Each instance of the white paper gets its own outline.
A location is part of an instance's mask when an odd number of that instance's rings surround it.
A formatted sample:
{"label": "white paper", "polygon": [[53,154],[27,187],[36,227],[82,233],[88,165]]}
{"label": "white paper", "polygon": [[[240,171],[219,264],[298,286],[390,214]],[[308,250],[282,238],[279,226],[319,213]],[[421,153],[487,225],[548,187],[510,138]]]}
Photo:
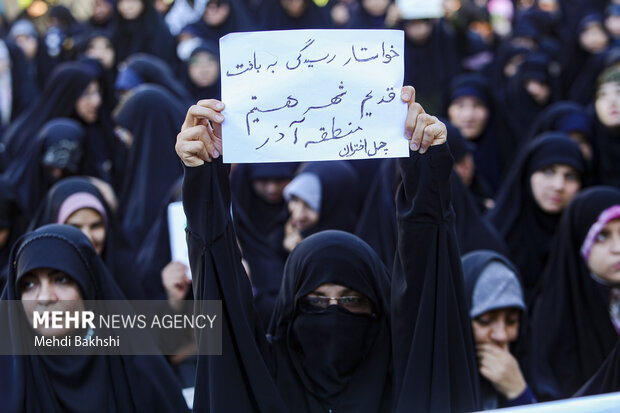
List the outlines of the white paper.
{"label": "white paper", "polygon": [[180,262],[186,265],[188,269],[186,273],[190,280],[191,276],[187,243],[185,230],[187,225],[187,221],[184,212],[182,202],[173,202],[168,205],[168,226],[170,239],[171,253],[172,260]]}
{"label": "white paper", "polygon": [[487,410],[485,413],[495,412],[500,413],[581,413],[585,412],[592,413],[606,413],[617,412],[620,405],[620,393],[611,393],[607,394],[578,398],[562,400],[552,402],[540,403],[509,408],[505,408],[496,410]]}
{"label": "white paper", "polygon": [[222,99],[225,104],[223,130],[223,154],[225,163],[272,162],[405,157],[409,155],[408,141],[403,137],[407,106],[399,97],[404,77],[404,32],[397,30],[292,30],[286,31],[235,33],[220,38],[220,59],[222,82]]}
{"label": "white paper", "polygon": [[442,2],[442,0],[395,0],[402,19],[408,20],[432,18],[439,18],[443,17],[444,13]]}

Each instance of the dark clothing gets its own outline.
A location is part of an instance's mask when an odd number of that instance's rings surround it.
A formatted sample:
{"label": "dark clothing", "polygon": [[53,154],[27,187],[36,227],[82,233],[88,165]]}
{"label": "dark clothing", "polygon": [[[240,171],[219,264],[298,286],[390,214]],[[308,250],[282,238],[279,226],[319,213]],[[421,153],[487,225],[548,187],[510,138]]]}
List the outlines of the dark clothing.
{"label": "dark clothing", "polygon": [[607,289],[593,279],[580,250],[589,229],[597,220],[601,212],[613,205],[620,205],[620,191],[610,187],[594,187],[581,192],[564,211],[545,271],[543,275],[539,294],[530,310],[531,330],[529,336],[527,375],[531,378],[530,385],[540,401],[570,397],[598,370],[618,340],[618,335],[611,321],[608,306]]}
{"label": "dark clothing", "polygon": [[[179,386],[164,358],[160,356],[103,356],[89,355],[53,356],[41,354],[25,356],[0,356],[0,393],[3,403],[2,410],[9,413],[86,410],[93,412],[188,411]],[[38,268],[52,268],[63,272],[77,284],[84,300],[125,300],[123,295],[89,241],[78,229],[68,226],[48,225],[22,237],[12,252],[8,283],[2,295],[1,300],[20,300],[19,280],[27,273]],[[0,321],[3,329],[21,327],[34,334],[23,312],[10,310],[1,314]],[[134,331],[131,336],[140,341],[134,345],[146,348],[152,344],[148,335]],[[11,348],[16,352],[26,347],[20,341],[23,335],[17,334],[11,338]]]}
{"label": "dark clothing", "polygon": [[608,356],[603,364],[587,383],[573,396],[575,397],[580,397],[614,392],[618,392],[620,388],[620,358],[620,344],[617,343],[610,355]]}
{"label": "dark clothing", "polygon": [[119,214],[123,229],[132,247],[136,248],[140,246],[149,230],[157,218],[158,208],[172,185],[183,174],[174,147],[175,137],[184,119],[184,105],[162,87],[155,85],[141,85],[130,97],[116,114],[115,121],[130,132],[134,138],[128,154],[121,187],[119,191]]}
{"label": "dark clothing", "polygon": [[[183,200],[188,222],[188,244],[196,299],[223,299],[223,348],[230,349],[218,357],[199,357],[196,387],[210,390],[195,393],[194,411],[324,412],[330,408],[341,412],[386,411],[391,403],[399,411],[466,411],[478,408],[477,382],[470,327],[464,300],[458,249],[454,232],[448,180],[451,162],[447,146],[432,148],[423,156],[416,154],[400,163],[405,177],[398,204],[400,231],[399,254],[392,281],[397,287],[392,289],[391,305],[387,297],[388,274],[371,249],[354,236],[338,232],[322,232],[306,239],[294,251],[285,271],[285,277],[270,329],[271,342],[267,341],[252,302],[251,288],[243,269],[230,216],[230,197],[227,168],[218,159],[199,167],[185,169]],[[378,318],[368,328],[370,333],[390,328],[391,334],[377,334],[374,344],[359,350],[371,353],[353,372],[334,365],[335,372],[327,373],[307,361],[291,341],[295,326],[313,323],[297,311],[297,300],[326,278],[338,280],[346,275],[338,269],[349,273],[359,289],[368,294]],[[323,336],[336,346],[329,347],[321,340],[315,350],[330,357],[349,348],[340,346],[347,335],[331,334]],[[322,328],[345,315],[367,322],[366,316],[339,314],[346,310],[332,308],[324,313],[325,321],[315,326]],[[322,240],[330,247],[334,239],[343,241],[327,251],[313,240]],[[405,390],[391,400],[390,382]],[[353,351],[342,359],[345,365],[360,354]],[[301,347],[310,343],[301,337],[299,332],[294,334]],[[317,377],[333,377],[339,381],[317,380]],[[395,372],[394,381],[390,380],[390,369]],[[390,335],[393,357],[389,356]],[[199,345],[206,339],[198,334]],[[321,270],[329,274],[321,278]],[[317,256],[319,261],[306,259]]]}
{"label": "dark clothing", "polygon": [[497,198],[496,207],[489,213],[489,220],[496,228],[508,246],[511,259],[519,271],[523,285],[526,303],[529,303],[533,293],[536,288],[547,261],[560,217],[560,212],[554,214],[544,211],[537,203],[532,192],[531,177],[535,172],[555,164],[571,165],[580,175],[582,183],[586,174],[586,165],[578,145],[563,133],[545,133],[524,147],[514,164],[513,168]]}

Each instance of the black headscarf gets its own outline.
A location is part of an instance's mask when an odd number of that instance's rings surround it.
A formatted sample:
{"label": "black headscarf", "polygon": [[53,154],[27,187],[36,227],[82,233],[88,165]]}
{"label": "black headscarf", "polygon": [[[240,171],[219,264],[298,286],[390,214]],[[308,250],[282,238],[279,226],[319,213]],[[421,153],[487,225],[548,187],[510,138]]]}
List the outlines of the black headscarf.
{"label": "black headscarf", "polygon": [[220,38],[230,33],[237,32],[243,32],[257,29],[257,18],[243,0],[219,0],[217,4],[227,4],[230,9],[228,17],[218,26],[211,26],[205,21],[204,17],[195,23],[188,25],[189,29],[197,34],[199,38],[211,41],[218,42]]}
{"label": "black headscarf", "polygon": [[133,136],[133,142],[129,151],[122,185],[119,191],[119,213],[123,229],[133,248],[140,245],[157,216],[158,209],[172,184],[182,175],[182,169],[175,151],[174,145],[179,126],[184,120],[185,108],[183,104],[163,88],[155,85],[143,85],[135,90],[115,116],[116,123],[131,132]]}
{"label": "black headscarf", "polygon": [[103,207],[105,212],[104,220],[106,228],[106,236],[101,257],[126,297],[130,299],[143,299],[142,289],[137,286],[137,282],[134,278],[134,274],[128,271],[133,263],[134,256],[122,231],[116,215],[95,185],[86,177],[76,176],[63,179],[51,187],[30,224],[30,231],[47,224],[58,223],[60,210],[63,204],[70,196],[80,193],[86,193],[96,197]]}
{"label": "black headscarf", "polygon": [[[610,185],[620,189],[620,162],[617,161],[620,159],[620,130],[617,128],[609,128],[602,124],[594,109],[592,115],[595,127],[594,138],[594,155],[595,179],[598,184]],[[620,83],[620,71],[616,69],[609,69],[600,76],[598,81],[599,85],[612,82]]]}
{"label": "black headscarf", "polygon": [[[541,111],[557,99],[557,90],[553,87],[556,83],[549,69],[551,61],[548,55],[540,52],[532,52],[526,56],[525,61],[520,65],[516,75],[508,81],[505,101],[501,102],[503,112],[503,116],[507,123],[512,134],[512,140],[517,145],[522,144],[527,135],[529,124]],[[548,86],[550,90],[549,96],[546,102],[541,104],[535,101],[526,88],[528,80],[536,80]]]}
{"label": "black headscarf", "polygon": [[[220,75],[213,85],[201,87],[195,84],[188,73],[189,69],[188,67],[191,63],[189,61],[185,63],[184,73],[182,77],[184,86],[193,98],[193,102],[196,102],[202,99],[214,98],[215,99],[221,99],[221,77]],[[214,41],[209,41],[203,40],[194,48],[190,55],[190,60],[197,54],[201,52],[209,53],[219,60],[219,45]]]}
{"label": "black headscarf", "polygon": [[157,218],[135,256],[135,267],[130,274],[134,274],[140,289],[143,293],[145,298],[151,300],[167,300],[167,294],[162,281],[162,271],[165,266],[172,261],[172,257],[170,241],[170,235],[168,221],[168,208],[170,203],[181,201],[181,185],[182,181],[180,178],[172,187],[160,206]]}
{"label": "black headscarf", "polygon": [[445,104],[446,115],[451,103],[461,97],[468,96],[473,97],[480,101],[488,110],[488,119],[480,135],[469,141],[475,146],[473,153],[476,172],[490,185],[493,194],[498,190],[504,174],[504,169],[510,158],[510,152],[511,142],[501,138],[496,129],[496,115],[493,109],[494,105],[489,83],[481,74],[464,74],[454,78],[450,86],[450,91]]}
{"label": "black headscarf", "polygon": [[84,153],[86,141],[85,129],[76,121],[66,118],[56,118],[45,123],[37,135],[32,146],[14,162],[10,165],[4,175],[12,187],[21,210],[30,218],[33,216],[46,192],[57,179],[49,172],[48,167],[53,167],[61,169],[67,174],[72,175],[78,174],[84,171]]}
{"label": "black headscarf", "polygon": [[[468,253],[462,257],[465,294],[471,314],[474,294],[478,281],[486,268],[490,263],[497,262],[501,264],[513,273],[517,279],[516,281],[519,285],[519,292],[503,289],[501,292],[505,294],[508,290],[512,299],[511,304],[517,304],[519,294],[521,302],[523,302],[523,295],[520,283],[518,270],[514,266],[506,257],[493,251],[483,250],[479,250]],[[480,376],[480,385],[483,402],[485,409],[502,407],[500,403],[504,400],[488,380]],[[510,349],[511,353],[515,354],[515,350],[518,349],[525,330],[526,321],[525,313],[520,316],[520,331],[516,342],[511,343]],[[502,302],[499,296],[500,301],[485,301],[489,305],[486,311],[490,311],[507,308],[506,302]],[[515,285],[506,283],[501,286],[510,289]],[[487,298],[499,298],[496,296],[484,297]]]}
{"label": "black headscarf", "polygon": [[306,9],[300,17],[291,17],[281,4],[281,0],[264,0],[261,7],[261,19],[259,23],[261,30],[281,30],[304,29],[323,29],[331,27],[331,22],[328,7],[319,7],[313,0],[303,0],[306,5]]}
{"label": "black headscarf", "polygon": [[528,135],[527,142],[531,141],[537,136],[545,132],[557,131],[566,133],[575,132],[582,132],[586,137],[586,139],[591,140],[593,132],[591,121],[584,107],[578,103],[569,101],[561,101],[553,104],[540,113],[532,125]]}
{"label": "black headscarf", "polygon": [[496,205],[489,215],[489,220],[497,229],[509,248],[511,258],[521,275],[527,303],[539,280],[547,259],[561,214],[550,214],[545,212],[537,205],[532,193],[530,182],[531,175],[538,170],[553,164],[564,164],[572,166],[580,174],[582,183],[586,172],[586,165],[578,145],[566,135],[558,132],[544,134],[523,148],[497,199]]}
{"label": "black headscarf", "polygon": [[25,230],[25,227],[27,223],[20,211],[11,188],[5,180],[0,177],[0,229],[9,229],[8,237],[4,245],[0,249],[0,295],[2,291],[8,275],[9,259],[9,254],[12,246]]}
{"label": "black headscarf", "polygon": [[65,63],[57,67],[51,75],[46,87],[37,101],[17,119],[12,123],[2,138],[3,149],[1,170],[5,170],[10,163],[28,151],[33,136],[35,136],[45,122],[57,117],[69,117],[74,114],[75,106],[78,99],[90,83],[97,79],[98,73],[89,66],[82,63]]}
{"label": "black headscarf", "polygon": [[303,165],[297,173],[308,173],[316,175],[321,182],[321,204],[318,223],[302,232],[304,237],[326,229],[336,229],[353,233],[356,223],[361,201],[358,178],[353,168],[344,161],[332,161],[328,162],[314,162]]}
{"label": "black headscarf", "polygon": [[429,113],[439,113],[441,102],[446,85],[450,84],[451,80],[462,71],[457,48],[455,35],[440,21],[431,21],[432,26],[432,32],[423,44],[414,43],[405,36],[405,68],[404,85],[415,85],[416,91],[416,99],[425,109]]}
{"label": "black headscarf", "polygon": [[[350,412],[367,411],[387,411],[391,397],[390,317],[389,300],[390,283],[387,270],[370,247],[354,235],[338,231],[324,231],[307,238],[294,249],[287,261],[281,290],[277,301],[269,331],[277,356],[276,382],[287,404],[297,412],[325,411],[331,409]],[[318,314],[308,314],[300,311],[298,300],[324,283],[340,284],[359,292],[370,299],[375,316],[354,314],[337,307],[330,307],[325,311]]]}
{"label": "black headscarf", "polygon": [[125,20],[117,11],[114,22],[111,29],[113,41],[116,51],[116,58],[117,62],[121,62],[128,58],[132,54],[141,52],[151,54],[160,58],[165,61],[175,70],[178,63],[176,52],[176,45],[175,41],[163,19],[155,9],[151,1],[147,0],[141,0],[143,7],[142,13],[135,20]]}
{"label": "black headscarf", "polygon": [[[93,412],[128,411],[142,410],[149,411],[186,411],[187,407],[181,393],[181,389],[163,356],[99,356],[91,355],[59,356],[40,355],[36,356],[2,356],[0,362],[3,373],[0,377],[0,392],[3,402],[3,412],[79,411],[85,408]],[[63,225],[48,225],[23,236],[12,251],[8,283],[1,300],[19,300],[21,296],[18,286],[21,278],[30,271],[39,268],[50,268],[62,271],[74,280],[79,287],[84,300],[123,300],[124,296],[85,236],[77,229]],[[5,327],[28,324],[23,313],[7,311],[0,319]],[[20,346],[18,334],[11,339],[13,348]]]}
{"label": "black headscarf", "polygon": [[168,63],[158,57],[143,53],[136,53],[129,57],[120,68],[116,83],[127,84],[127,82],[122,80],[123,77],[131,76],[135,79],[139,79],[139,83],[131,87],[131,89],[140,84],[147,83],[156,84],[164,88],[182,102],[188,106],[195,102],[190,95],[181,82],[177,80]]}
{"label": "black headscarf", "polygon": [[[36,80],[28,67],[28,63],[21,49],[14,43],[0,39],[7,49],[10,68],[11,83],[10,87],[11,103],[9,122],[15,120],[23,111],[27,110],[29,106],[36,98],[38,94],[38,89],[36,85]],[[0,136],[8,126],[0,118]]]}
{"label": "black headscarf", "polygon": [[599,369],[592,377],[573,397],[579,397],[595,395],[606,393],[617,392],[620,387],[620,369],[618,368],[620,365],[620,340],[614,349]]}
{"label": "black headscarf", "polygon": [[610,319],[605,289],[591,277],[588,267],[580,252],[581,247],[591,226],[596,222],[601,212],[614,205],[620,205],[620,191],[610,187],[593,187],[581,192],[564,211],[543,277],[540,291],[531,310],[531,330],[529,334],[528,365],[530,384],[540,400],[557,399],[571,396],[597,371],[618,340],[618,336]]}

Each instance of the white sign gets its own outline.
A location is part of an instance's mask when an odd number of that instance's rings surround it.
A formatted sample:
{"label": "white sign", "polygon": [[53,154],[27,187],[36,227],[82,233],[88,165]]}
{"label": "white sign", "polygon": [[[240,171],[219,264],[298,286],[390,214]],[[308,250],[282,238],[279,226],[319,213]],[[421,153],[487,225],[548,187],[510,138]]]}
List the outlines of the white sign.
{"label": "white sign", "polygon": [[400,98],[404,75],[404,32],[396,30],[292,30],[286,31],[235,33],[220,38],[220,59],[222,83],[222,99],[225,104],[223,130],[223,145],[224,163],[306,161],[398,157],[409,156],[408,141],[403,137],[407,106]]}
{"label": "white sign", "polygon": [[187,225],[187,221],[184,212],[182,202],[172,202],[168,206],[168,225],[170,241],[172,261],[177,261],[186,265],[188,269],[187,272],[188,279],[191,279],[188,249],[186,239],[186,235],[185,230]]}
{"label": "white sign", "polygon": [[442,0],[395,0],[402,19],[406,20],[423,19],[439,18],[443,17],[444,13],[442,2]]}

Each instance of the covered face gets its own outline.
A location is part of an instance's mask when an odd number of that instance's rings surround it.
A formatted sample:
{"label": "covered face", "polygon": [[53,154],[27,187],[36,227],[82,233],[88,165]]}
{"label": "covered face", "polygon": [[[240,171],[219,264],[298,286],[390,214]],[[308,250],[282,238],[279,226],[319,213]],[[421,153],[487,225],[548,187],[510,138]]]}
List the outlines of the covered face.
{"label": "covered face", "polygon": [[389,356],[389,278],[385,268],[372,249],[356,236],[340,231],[323,231],[307,238],[298,245],[287,260],[282,288],[273,315],[270,333],[275,339],[286,343],[292,363],[306,389],[322,400],[328,400],[341,392],[354,376],[368,374],[380,383],[387,372]]}

